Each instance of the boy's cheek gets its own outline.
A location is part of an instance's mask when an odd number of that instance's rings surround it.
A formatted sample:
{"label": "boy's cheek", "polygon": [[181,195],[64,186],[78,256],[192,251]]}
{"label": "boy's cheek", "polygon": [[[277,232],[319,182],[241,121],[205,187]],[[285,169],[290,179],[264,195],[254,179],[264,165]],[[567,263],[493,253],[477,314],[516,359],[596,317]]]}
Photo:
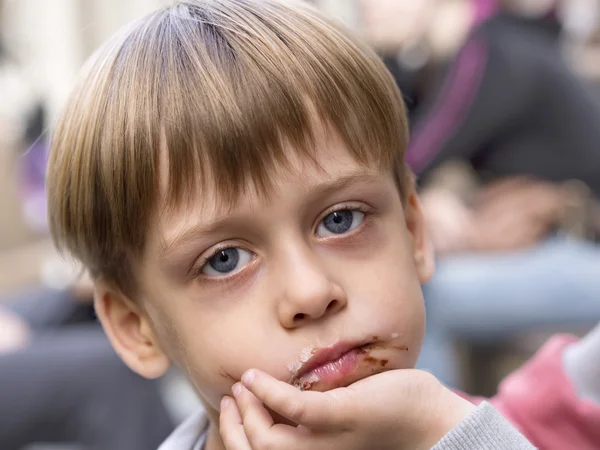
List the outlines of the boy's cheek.
{"label": "boy's cheek", "polygon": [[349,302],[349,309],[353,310],[352,315],[353,319],[349,329],[360,331],[372,330],[373,334],[380,335],[384,340],[398,335],[399,344],[407,346],[409,350],[409,358],[405,359],[408,367],[414,366],[419,355],[425,332],[425,310],[421,287],[412,271],[398,266],[392,266],[394,270],[390,272],[389,265],[385,276],[368,278],[361,284],[357,285],[351,297],[355,298]]}
{"label": "boy's cheek", "polygon": [[[283,381],[288,381],[290,377],[286,365],[281,359],[281,355],[289,355],[292,351],[273,348],[264,348],[259,355],[255,350],[262,347],[258,344],[252,346],[248,340],[242,340],[235,349],[230,346],[218,347],[217,340],[211,341],[215,345],[200,348],[191,344],[187,347],[192,351],[185,351],[185,360],[180,367],[186,367],[185,371],[188,379],[191,380],[199,396],[214,409],[218,410],[223,395],[231,395],[231,389],[234,384],[240,381],[243,374],[251,368],[257,368]],[[270,358],[270,354],[279,356]],[[242,334],[238,335],[243,338]]]}

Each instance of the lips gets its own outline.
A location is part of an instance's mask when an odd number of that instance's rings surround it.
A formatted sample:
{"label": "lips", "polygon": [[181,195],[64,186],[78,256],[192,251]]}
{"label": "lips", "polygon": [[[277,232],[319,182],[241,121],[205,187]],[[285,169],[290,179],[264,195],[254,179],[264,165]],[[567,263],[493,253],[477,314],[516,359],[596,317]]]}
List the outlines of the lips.
{"label": "lips", "polygon": [[315,351],[312,357],[301,366],[297,373],[292,379],[290,383],[303,390],[309,390],[318,387],[318,390],[325,390],[349,384],[355,380],[357,373],[362,361],[368,358],[367,350],[372,344],[369,342],[343,342]]}

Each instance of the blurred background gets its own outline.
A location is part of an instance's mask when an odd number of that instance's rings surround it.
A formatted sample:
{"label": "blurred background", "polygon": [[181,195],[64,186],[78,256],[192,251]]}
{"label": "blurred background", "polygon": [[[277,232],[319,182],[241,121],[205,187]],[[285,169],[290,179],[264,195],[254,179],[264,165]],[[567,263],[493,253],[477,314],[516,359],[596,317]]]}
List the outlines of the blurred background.
{"label": "blurred background", "polygon": [[[381,56],[403,92],[411,122],[411,139],[406,158],[415,171],[429,228],[437,254],[437,274],[424,288],[429,327],[420,364],[447,384],[472,394],[493,395],[501,379],[528,359],[550,335],[563,332],[583,334],[600,320],[600,0],[322,0],[313,2],[360,34]],[[155,382],[140,379],[125,368],[112,351],[96,321],[91,305],[91,284],[77,266],[55,255],[47,233],[44,175],[51,128],[76,79],[80,67],[95,48],[126,23],[168,2],[159,0],[0,0],[0,450],[29,448],[137,450],[154,448],[199,404],[177,372]]]}

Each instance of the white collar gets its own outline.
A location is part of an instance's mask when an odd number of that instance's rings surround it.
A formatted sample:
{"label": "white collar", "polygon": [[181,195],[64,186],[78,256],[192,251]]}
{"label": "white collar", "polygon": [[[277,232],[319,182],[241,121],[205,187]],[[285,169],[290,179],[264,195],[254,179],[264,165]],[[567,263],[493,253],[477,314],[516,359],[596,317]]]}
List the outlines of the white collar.
{"label": "white collar", "polygon": [[209,423],[204,410],[200,410],[187,419],[173,431],[173,433],[163,443],[157,450],[202,450],[206,441]]}

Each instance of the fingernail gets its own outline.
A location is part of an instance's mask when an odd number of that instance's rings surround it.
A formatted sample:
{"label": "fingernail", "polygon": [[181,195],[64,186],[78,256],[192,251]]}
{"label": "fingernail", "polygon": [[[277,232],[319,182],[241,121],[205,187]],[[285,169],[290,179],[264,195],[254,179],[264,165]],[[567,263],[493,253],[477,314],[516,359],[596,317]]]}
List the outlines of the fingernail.
{"label": "fingernail", "polygon": [[255,372],[252,370],[248,370],[250,371],[245,372],[241,380],[246,387],[249,387],[252,383],[255,378]]}
{"label": "fingernail", "polygon": [[229,405],[230,401],[231,400],[227,397],[223,397],[221,401],[221,410],[224,410]]}
{"label": "fingernail", "polygon": [[242,390],[242,386],[239,384],[241,383],[237,383],[233,385],[232,390],[233,395],[237,398],[241,393]]}

